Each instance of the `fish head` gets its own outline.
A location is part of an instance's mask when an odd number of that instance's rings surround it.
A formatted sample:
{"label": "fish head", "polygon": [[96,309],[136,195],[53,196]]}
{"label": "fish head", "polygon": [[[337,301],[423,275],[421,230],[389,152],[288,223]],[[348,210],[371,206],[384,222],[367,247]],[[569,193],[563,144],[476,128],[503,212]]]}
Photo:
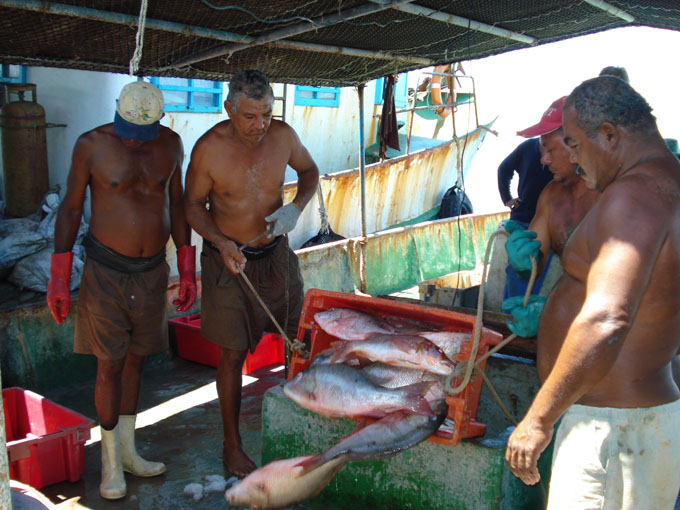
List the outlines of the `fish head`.
{"label": "fish head", "polygon": [[314,375],[315,371],[315,367],[311,367],[308,369],[299,373],[292,379],[283,386],[283,391],[286,396],[297,402],[307,402],[315,400],[317,393],[317,386],[316,379]]}
{"label": "fish head", "polygon": [[269,493],[267,488],[266,481],[260,478],[250,479],[246,476],[242,481],[228,489],[225,493],[225,499],[231,507],[259,508],[266,507],[269,497]]}
{"label": "fish head", "polygon": [[343,309],[339,308],[331,308],[326,310],[318,312],[314,314],[314,319],[319,323],[324,323],[334,321],[339,319],[344,316]]}

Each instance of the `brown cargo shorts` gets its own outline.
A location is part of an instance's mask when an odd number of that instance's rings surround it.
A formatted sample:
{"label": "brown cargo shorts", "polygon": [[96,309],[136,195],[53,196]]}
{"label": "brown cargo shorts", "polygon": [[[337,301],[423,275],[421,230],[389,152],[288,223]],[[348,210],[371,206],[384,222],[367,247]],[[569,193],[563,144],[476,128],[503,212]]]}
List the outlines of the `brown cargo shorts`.
{"label": "brown cargo shorts", "polygon": [[[253,353],[264,331],[278,333],[278,331],[241,276],[235,275],[225,266],[218,250],[209,246],[204,242],[201,257],[201,280],[202,286],[201,309],[201,335],[221,347],[242,351],[248,349]],[[303,300],[303,283],[299,268],[297,257],[284,237],[269,256],[256,260],[250,260],[246,263],[244,272],[262,299],[291,340],[296,337]]]}
{"label": "brown cargo shorts", "polygon": [[163,262],[148,271],[135,273],[125,273],[105,266],[88,257],[85,264],[78,298],[74,345],[74,352],[80,354],[92,354],[101,359],[116,360],[124,358],[127,352],[140,356],[145,356],[162,352],[169,347],[166,302],[169,268],[167,263]]}

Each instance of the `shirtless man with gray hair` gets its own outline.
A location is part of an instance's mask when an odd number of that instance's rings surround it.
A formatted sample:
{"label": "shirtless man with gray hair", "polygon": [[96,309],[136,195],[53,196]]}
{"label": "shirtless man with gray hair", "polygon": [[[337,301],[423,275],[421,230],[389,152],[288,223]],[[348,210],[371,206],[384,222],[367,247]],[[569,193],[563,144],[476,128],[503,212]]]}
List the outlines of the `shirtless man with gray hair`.
{"label": "shirtless man with gray hair", "polygon": [[[317,166],[293,129],[284,122],[272,119],[274,95],[266,77],[257,70],[237,72],[230,82],[225,108],[230,120],[221,122],[204,134],[194,146],[186,179],[185,206],[188,223],[204,238],[201,260],[202,278],[201,331],[203,336],[220,347],[221,356],[217,371],[217,387],[224,430],[223,463],[231,473],[242,477],[257,467],[244,451],[239,431],[239,414],[241,398],[241,372],[248,350],[254,351],[263,331],[274,331],[268,317],[238,272],[242,270],[290,337],[296,337],[303,296],[303,286],[296,256],[289,247],[285,234],[293,229],[302,210],[316,191],[319,175]],[[287,165],[298,173],[297,193],[291,203],[282,204],[284,177]]]}
{"label": "shirtless man with gray hair", "polygon": [[539,482],[537,459],[550,442],[556,422],[562,417],[556,436],[548,509],[610,509],[673,508],[680,486],[680,391],[672,379],[671,363],[680,345],[680,163],[665,145],[647,102],[625,82],[615,77],[600,77],[584,82],[569,95],[564,105],[563,122],[566,143],[574,150],[574,160],[583,168],[586,185],[603,193],[573,233],[563,253],[564,274],[545,305],[539,325],[537,366],[542,385],[528,412],[509,438],[506,458],[513,473],[529,485]]}

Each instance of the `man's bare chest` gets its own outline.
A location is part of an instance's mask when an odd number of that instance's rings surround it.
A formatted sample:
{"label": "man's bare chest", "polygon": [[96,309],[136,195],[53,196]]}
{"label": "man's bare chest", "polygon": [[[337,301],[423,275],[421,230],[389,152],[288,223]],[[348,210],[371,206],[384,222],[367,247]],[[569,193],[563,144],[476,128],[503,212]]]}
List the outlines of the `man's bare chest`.
{"label": "man's bare chest", "polygon": [[154,158],[150,155],[132,157],[123,153],[116,156],[110,153],[107,157],[98,158],[91,167],[91,186],[101,188],[113,193],[121,193],[129,191],[147,192],[161,191],[165,189],[174,169],[173,162],[166,158]]}
{"label": "man's bare chest", "polygon": [[288,161],[288,157],[280,154],[272,154],[262,157],[254,157],[250,155],[243,157],[229,159],[224,161],[220,164],[214,165],[211,174],[215,190],[222,191],[232,191],[240,190],[250,194],[271,187],[280,188],[284,180]]}

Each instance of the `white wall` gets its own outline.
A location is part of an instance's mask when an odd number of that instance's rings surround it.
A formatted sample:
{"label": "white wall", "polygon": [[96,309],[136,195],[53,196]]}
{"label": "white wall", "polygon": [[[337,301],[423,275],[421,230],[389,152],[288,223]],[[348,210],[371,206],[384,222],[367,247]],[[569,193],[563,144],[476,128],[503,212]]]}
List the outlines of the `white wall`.
{"label": "white wall", "polygon": [[[295,95],[295,85],[287,85],[286,122],[294,128],[317,164],[321,173],[325,174],[359,166],[359,100],[357,89],[353,87],[341,87],[339,108],[294,105]],[[375,81],[371,81],[364,89],[364,133],[366,146],[373,143],[377,123],[372,117],[376,110],[375,99]],[[297,179],[295,173],[289,168],[286,175],[286,182]]]}
{"label": "white wall", "polygon": [[[128,75],[52,68],[32,67],[27,70],[27,81],[37,85],[37,99],[46,111],[46,122],[67,126],[47,129],[48,161],[50,186],[60,185],[62,197],[68,174],[73,146],[81,134],[105,123],[112,122],[115,111],[115,101],[124,85],[133,80]],[[346,87],[341,90],[340,104],[339,108],[299,106],[294,105],[295,85],[287,85],[286,120],[296,131],[323,173],[357,167],[359,159],[359,131],[358,95],[354,87]],[[186,172],[193,146],[199,137],[217,123],[228,118],[223,110],[220,114],[167,112],[161,123],[178,132],[184,144],[185,157],[183,167]],[[379,109],[374,105],[375,82],[371,82],[365,89],[365,133],[367,146],[373,143],[377,122],[371,117]],[[286,181],[297,179],[295,173],[289,168],[286,174]],[[282,94],[284,85],[277,84],[274,91],[277,95]],[[229,84],[225,84],[223,99],[226,99]]]}

